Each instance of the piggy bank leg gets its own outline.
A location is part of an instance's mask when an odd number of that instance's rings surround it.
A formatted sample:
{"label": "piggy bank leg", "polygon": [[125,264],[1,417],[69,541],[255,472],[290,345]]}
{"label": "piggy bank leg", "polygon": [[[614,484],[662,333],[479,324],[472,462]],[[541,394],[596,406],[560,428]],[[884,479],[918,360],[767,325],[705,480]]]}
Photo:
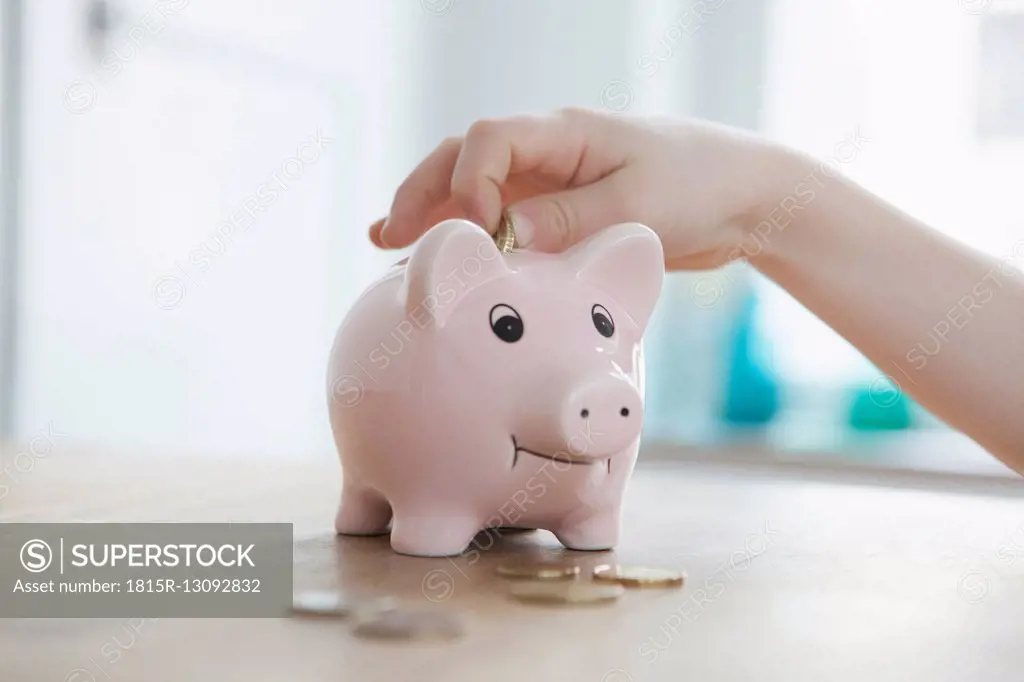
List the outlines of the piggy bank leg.
{"label": "piggy bank leg", "polygon": [[552,530],[559,541],[569,549],[585,551],[599,551],[613,549],[618,543],[620,527],[620,511],[618,507],[612,508],[599,508],[580,515],[574,515]]}
{"label": "piggy bank leg", "polygon": [[391,535],[391,547],[397,553],[416,556],[433,557],[454,556],[463,552],[483,526],[478,518],[467,514],[451,513],[440,513],[436,510],[426,513],[396,509]]}
{"label": "piggy bank leg", "polygon": [[343,484],[341,501],[335,522],[336,531],[340,534],[362,536],[386,534],[392,517],[391,507],[383,496],[374,490],[346,480]]}

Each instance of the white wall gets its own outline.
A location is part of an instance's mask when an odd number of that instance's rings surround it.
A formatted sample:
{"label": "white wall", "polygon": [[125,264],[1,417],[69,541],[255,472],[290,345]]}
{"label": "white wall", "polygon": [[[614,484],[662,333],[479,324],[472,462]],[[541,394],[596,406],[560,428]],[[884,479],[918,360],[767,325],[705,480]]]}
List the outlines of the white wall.
{"label": "white wall", "polygon": [[[374,252],[365,237],[366,225],[386,209],[385,174],[395,175],[392,140],[402,89],[394,74],[404,54],[381,48],[403,44],[401,25],[387,3],[292,1],[284,12],[279,2],[168,0],[178,11],[162,19],[153,13],[156,2],[138,1],[113,40],[118,70],[90,62],[82,26],[84,1],[44,0],[28,3],[27,124],[16,436],[28,437],[50,422],[74,440],[136,450],[268,453],[326,452],[330,447],[322,385],[331,336],[349,302],[389,259]],[[219,227],[274,176],[295,175],[271,203],[221,248],[215,240]],[[317,131],[331,140],[308,165],[281,167]],[[204,267],[189,256],[206,244],[219,250]],[[134,27],[140,44],[131,45],[128,31]]]}

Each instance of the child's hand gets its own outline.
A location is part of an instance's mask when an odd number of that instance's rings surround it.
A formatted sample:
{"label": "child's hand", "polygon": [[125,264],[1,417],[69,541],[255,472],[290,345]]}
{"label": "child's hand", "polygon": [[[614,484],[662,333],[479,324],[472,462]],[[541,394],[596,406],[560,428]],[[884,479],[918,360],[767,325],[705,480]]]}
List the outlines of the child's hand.
{"label": "child's hand", "polygon": [[410,174],[398,190],[387,221],[378,221],[370,230],[371,239],[381,247],[400,248],[408,246],[433,225],[449,217],[465,217],[495,232],[503,205],[509,206],[521,248],[557,252],[601,229],[622,222],[641,222],[660,233],[670,268],[707,268],[723,264],[726,257],[783,194],[784,168],[793,167],[791,155],[756,138],[725,128],[696,122],[639,120],[582,110],[566,110],[552,115],[478,121],[463,136],[446,140]]}
{"label": "child's hand", "polygon": [[892,377],[892,381],[943,420],[970,436],[1024,474],[1024,364],[1020,359],[1024,333],[1024,274],[1016,266],[988,257],[942,236],[838,174],[815,186],[814,197],[764,242],[751,232],[813,171],[811,159],[734,130],[690,121],[643,121],[571,109],[552,116],[483,121],[472,126],[465,137],[447,140],[409,176],[397,193],[387,224],[371,227],[371,240],[392,247],[407,247],[431,226],[449,217],[464,217],[495,231],[503,204],[509,206],[522,246],[543,251],[558,251],[612,224],[637,221],[654,228],[662,238],[668,268],[708,269],[741,255],[820,317]]}

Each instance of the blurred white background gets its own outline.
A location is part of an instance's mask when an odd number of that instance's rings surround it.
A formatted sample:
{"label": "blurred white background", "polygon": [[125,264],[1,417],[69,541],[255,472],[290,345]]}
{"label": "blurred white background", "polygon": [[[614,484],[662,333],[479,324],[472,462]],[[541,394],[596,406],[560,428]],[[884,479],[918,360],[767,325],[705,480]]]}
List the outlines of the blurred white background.
{"label": "blurred white background", "polygon": [[[697,115],[756,130],[823,158],[858,131],[868,142],[841,170],[923,220],[996,255],[1011,255],[1024,235],[1024,220],[1012,204],[1024,164],[1022,139],[976,132],[980,93],[1004,88],[990,77],[1001,62],[981,64],[982,38],[991,22],[1011,22],[1016,6],[989,0],[561,0],[409,0],[373,3],[344,0],[4,0],[8,20],[21,7],[21,26],[4,26],[4,73],[21,73],[17,104],[4,106],[4,148],[19,151],[4,181],[3,295],[9,303],[0,332],[12,350],[0,362],[5,437],[26,440],[51,423],[75,442],[133,451],[317,455],[332,453],[325,408],[324,371],[333,331],[360,290],[400,255],[378,253],[365,238],[368,224],[386,212],[392,192],[408,171],[446,135],[460,133],[477,118],[582,106],[632,114]],[[781,292],[746,270],[731,275],[719,306],[702,305],[692,297],[694,274],[672,276],[652,336],[650,423],[661,435],[684,442],[715,419],[728,360],[722,349],[741,294],[758,293],[758,318],[775,370],[789,387],[832,392],[879,375],[856,352]],[[1003,49],[1001,68],[1019,83],[1024,55]],[[1020,106],[1020,99],[996,97],[990,106]]]}

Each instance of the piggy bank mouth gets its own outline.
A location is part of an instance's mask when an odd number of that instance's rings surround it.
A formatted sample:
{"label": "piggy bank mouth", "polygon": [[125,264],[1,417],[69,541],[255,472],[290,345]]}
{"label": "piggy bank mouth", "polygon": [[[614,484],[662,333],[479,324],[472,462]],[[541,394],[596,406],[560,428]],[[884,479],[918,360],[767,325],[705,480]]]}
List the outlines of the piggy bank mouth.
{"label": "piggy bank mouth", "polygon": [[610,474],[611,457],[600,458],[584,457],[578,456],[566,451],[559,451],[554,454],[546,454],[519,445],[514,435],[511,438],[513,449],[513,457],[512,466],[513,470],[518,460],[519,454],[523,453],[552,461],[567,463],[571,465],[577,465],[590,466],[602,461],[606,461],[606,466]]}

